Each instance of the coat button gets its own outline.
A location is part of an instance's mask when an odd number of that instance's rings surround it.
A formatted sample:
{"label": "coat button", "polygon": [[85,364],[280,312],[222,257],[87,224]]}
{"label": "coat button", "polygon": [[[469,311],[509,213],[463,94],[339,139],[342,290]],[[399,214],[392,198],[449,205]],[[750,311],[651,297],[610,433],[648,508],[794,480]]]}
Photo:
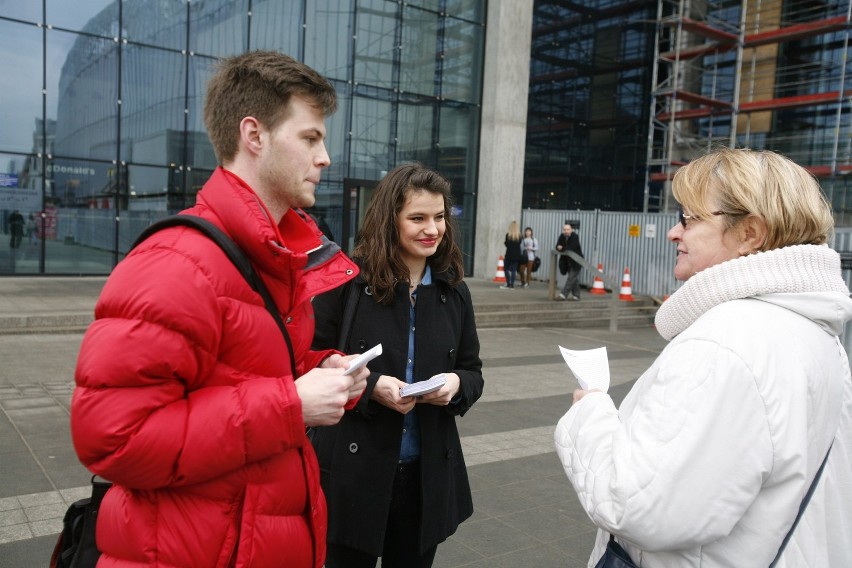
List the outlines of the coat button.
{"label": "coat button", "polygon": [[446,295],[441,293],[440,300],[442,303],[446,303]]}
{"label": "coat button", "polygon": [[448,449],[446,453],[447,460],[448,459],[452,459],[455,457],[455,453],[454,449]]}
{"label": "coat button", "polygon": [[358,444],[354,442],[353,442],[349,444],[349,449],[350,453],[354,454],[358,452],[359,448]]}
{"label": "coat button", "polygon": [[366,340],[362,339],[360,339],[358,344],[359,346],[359,351],[363,352],[366,348],[367,344]]}
{"label": "coat button", "polygon": [[456,352],[455,348],[451,348],[448,353],[449,357],[453,358],[455,356]]}
{"label": "coat button", "polygon": [[289,324],[293,321],[293,317],[292,316],[288,316],[286,319],[285,323],[288,324]]}
{"label": "coat button", "polygon": [[351,269],[347,269],[345,272],[346,275],[349,275],[353,274],[354,271]]}
{"label": "coat button", "polygon": [[364,291],[366,295],[371,296],[373,295],[372,291],[370,287],[371,286],[365,286]]}

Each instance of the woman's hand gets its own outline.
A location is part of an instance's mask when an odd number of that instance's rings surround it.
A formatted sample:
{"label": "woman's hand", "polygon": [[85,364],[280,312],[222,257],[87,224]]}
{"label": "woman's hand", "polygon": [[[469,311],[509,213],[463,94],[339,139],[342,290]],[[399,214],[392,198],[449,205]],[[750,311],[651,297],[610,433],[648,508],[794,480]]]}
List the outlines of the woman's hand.
{"label": "woman's hand", "polygon": [[439,390],[417,397],[409,397],[415,399],[419,402],[442,406],[447,406],[456,395],[460,387],[460,377],[455,373],[445,373],[445,384]]}
{"label": "woman's hand", "polygon": [[371,394],[371,398],[383,405],[402,414],[406,414],[412,410],[416,402],[415,397],[400,397],[400,389],[407,385],[405,382],[391,376],[381,375],[378,380]]}
{"label": "woman's hand", "polygon": [[598,389],[582,390],[584,389],[576,389],[573,393],[573,402],[576,403],[580,401],[584,396],[592,392],[603,392]]}

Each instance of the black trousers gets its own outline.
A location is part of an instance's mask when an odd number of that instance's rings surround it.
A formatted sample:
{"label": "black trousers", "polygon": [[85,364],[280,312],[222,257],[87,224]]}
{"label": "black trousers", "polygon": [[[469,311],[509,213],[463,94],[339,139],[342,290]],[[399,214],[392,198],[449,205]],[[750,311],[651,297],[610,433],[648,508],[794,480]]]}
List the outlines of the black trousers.
{"label": "black trousers", "polygon": [[[382,555],[382,568],[428,568],[432,566],[437,548],[437,544],[422,554],[419,553],[419,536],[422,505],[419,461],[412,464],[400,464],[396,472]],[[328,543],[325,568],[375,568],[378,558],[355,548]]]}

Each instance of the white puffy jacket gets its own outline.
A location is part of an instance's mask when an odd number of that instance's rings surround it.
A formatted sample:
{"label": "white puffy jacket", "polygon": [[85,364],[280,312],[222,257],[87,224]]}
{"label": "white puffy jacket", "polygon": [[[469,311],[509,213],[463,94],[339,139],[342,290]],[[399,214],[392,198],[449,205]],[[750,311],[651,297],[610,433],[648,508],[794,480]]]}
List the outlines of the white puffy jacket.
{"label": "white puffy jacket", "polygon": [[559,422],[555,434],[556,450],[584,508],[600,530],[588,566],[595,566],[612,531],[637,564],[644,567],[768,567],[796,516],[800,504],[829,447],[834,442],[826,468],[809,505],[779,563],[778,567],[852,567],[852,384],[847,355],[838,338],[852,314],[852,301],[840,276],[838,255],[826,247],[803,245],[745,257],[717,265],[694,276],[661,307],[657,319],[658,331],[671,342],[637,382],[618,410],[606,393],[591,393],[572,406]]}

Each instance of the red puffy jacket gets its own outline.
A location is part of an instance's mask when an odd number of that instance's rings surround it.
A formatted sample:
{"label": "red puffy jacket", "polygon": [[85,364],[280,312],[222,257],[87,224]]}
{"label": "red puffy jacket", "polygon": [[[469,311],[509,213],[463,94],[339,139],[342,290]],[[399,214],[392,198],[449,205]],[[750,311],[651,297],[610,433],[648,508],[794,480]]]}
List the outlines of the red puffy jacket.
{"label": "red puffy jacket", "polygon": [[[190,228],[178,227],[157,232],[119,263],[105,285],[79,352],[71,411],[71,435],[80,460],[89,470],[114,482],[103,503],[97,525],[97,542],[103,553],[98,566],[229,567],[233,566],[318,567],[323,564],[327,519],[315,455],[308,441],[284,339],[260,299],[213,241]],[[277,228],[255,194],[239,177],[219,168],[198,195],[196,206],[188,211],[216,223],[248,254],[276,301],[293,342],[299,375],[318,365],[330,351],[310,351],[314,327],[311,298],[356,276],[357,268],[332,242],[322,241],[316,225],[290,209]]]}

